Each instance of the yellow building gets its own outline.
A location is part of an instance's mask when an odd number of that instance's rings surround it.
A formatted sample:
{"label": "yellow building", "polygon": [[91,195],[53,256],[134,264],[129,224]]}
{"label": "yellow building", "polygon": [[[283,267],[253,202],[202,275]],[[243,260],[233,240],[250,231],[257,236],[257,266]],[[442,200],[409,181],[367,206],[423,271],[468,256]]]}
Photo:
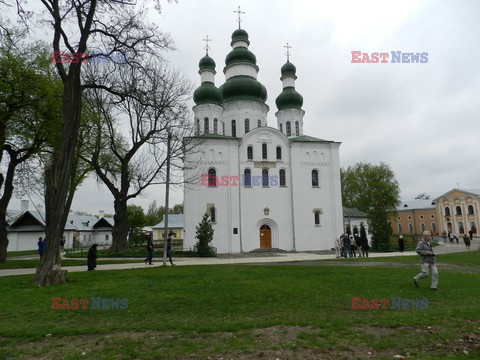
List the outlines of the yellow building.
{"label": "yellow building", "polygon": [[438,216],[441,220],[440,223],[440,231],[455,233],[461,235],[470,231],[472,231],[473,235],[477,235],[477,228],[480,221],[480,190],[468,190],[454,189],[434,199]]}
{"label": "yellow building", "polygon": [[[184,218],[184,214],[168,214],[168,232],[172,234],[172,238],[175,242],[183,240]],[[164,228],[165,224],[163,219],[159,224],[153,226],[153,241],[164,239]]]}
{"label": "yellow building", "polygon": [[405,234],[412,235],[420,235],[426,230],[431,231],[432,235],[436,236],[441,232],[439,224],[442,220],[438,218],[435,201],[429,200],[416,200],[402,203],[397,209],[397,214],[391,216],[391,222],[393,233],[399,235]]}

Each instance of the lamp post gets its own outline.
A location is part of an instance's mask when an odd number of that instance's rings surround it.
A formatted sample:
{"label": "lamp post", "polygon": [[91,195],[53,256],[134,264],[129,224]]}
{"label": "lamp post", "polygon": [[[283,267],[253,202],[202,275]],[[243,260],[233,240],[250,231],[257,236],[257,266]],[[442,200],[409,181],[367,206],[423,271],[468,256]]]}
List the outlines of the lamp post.
{"label": "lamp post", "polygon": [[171,137],[170,127],[167,127],[167,131],[168,135],[167,140],[167,162],[166,185],[165,205],[164,230],[164,247],[163,262],[163,266],[166,266],[167,256],[167,250],[168,222],[169,200],[169,193],[170,171],[170,157]]}

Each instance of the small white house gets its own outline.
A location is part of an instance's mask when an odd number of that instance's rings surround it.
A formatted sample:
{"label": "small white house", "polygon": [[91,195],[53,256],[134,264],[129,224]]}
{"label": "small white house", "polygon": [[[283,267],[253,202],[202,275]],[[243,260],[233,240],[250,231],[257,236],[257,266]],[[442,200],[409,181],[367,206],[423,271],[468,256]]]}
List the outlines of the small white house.
{"label": "small white house", "polygon": [[[109,218],[101,217],[99,220],[96,216],[70,214],[65,225],[64,232],[65,248],[71,248],[79,246],[88,246],[96,243],[102,245],[111,245],[112,239],[113,218]],[[39,237],[45,237],[45,213],[36,211],[30,211],[8,211],[8,238],[9,242],[7,251],[13,251],[36,250]]]}

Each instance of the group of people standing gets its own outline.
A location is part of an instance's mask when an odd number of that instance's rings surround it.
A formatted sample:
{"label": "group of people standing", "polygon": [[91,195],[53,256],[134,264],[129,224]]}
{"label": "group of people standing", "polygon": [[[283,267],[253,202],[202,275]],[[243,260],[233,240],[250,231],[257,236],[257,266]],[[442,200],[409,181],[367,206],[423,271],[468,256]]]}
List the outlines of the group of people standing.
{"label": "group of people standing", "polygon": [[[446,244],[447,240],[452,244],[454,243],[459,244],[459,236],[457,233],[453,233],[449,231],[448,233],[444,232],[443,232],[442,236]],[[472,241],[473,237],[473,231],[471,230],[466,233],[464,234],[463,239],[465,245],[467,249],[470,249],[470,245]]]}
{"label": "group of people standing", "polygon": [[361,237],[357,234],[351,235],[346,234],[342,234],[336,241],[336,258],[344,257],[345,258],[353,258],[357,257],[357,251],[358,253],[358,257],[368,257],[369,246],[367,237]]}

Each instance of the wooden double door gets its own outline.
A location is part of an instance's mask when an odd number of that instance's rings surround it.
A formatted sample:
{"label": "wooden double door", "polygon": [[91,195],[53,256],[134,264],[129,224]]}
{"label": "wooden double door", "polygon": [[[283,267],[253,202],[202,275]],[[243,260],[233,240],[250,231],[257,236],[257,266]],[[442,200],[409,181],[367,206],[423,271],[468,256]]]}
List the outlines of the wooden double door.
{"label": "wooden double door", "polygon": [[263,249],[268,249],[272,248],[271,232],[271,228],[267,225],[263,225],[260,229],[260,248]]}

